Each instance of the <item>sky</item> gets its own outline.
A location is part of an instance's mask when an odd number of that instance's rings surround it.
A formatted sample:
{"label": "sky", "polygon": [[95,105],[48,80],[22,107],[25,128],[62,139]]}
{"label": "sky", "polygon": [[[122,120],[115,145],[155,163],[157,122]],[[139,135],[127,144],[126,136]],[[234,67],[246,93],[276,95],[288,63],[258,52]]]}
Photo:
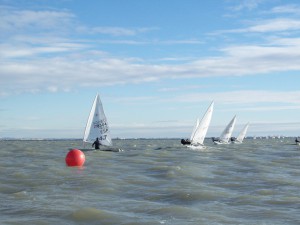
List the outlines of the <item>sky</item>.
{"label": "sky", "polygon": [[238,119],[232,136],[237,136],[245,124],[249,122],[248,136],[274,135],[296,136],[300,135],[300,91],[299,87],[300,57],[300,2],[295,0],[213,0],[207,1],[189,0],[41,0],[0,0],[0,137],[27,138],[82,138],[90,110],[96,94],[100,95],[113,138],[188,138],[191,134],[196,119],[202,117],[212,101],[216,103],[207,136],[219,136],[235,114]]}

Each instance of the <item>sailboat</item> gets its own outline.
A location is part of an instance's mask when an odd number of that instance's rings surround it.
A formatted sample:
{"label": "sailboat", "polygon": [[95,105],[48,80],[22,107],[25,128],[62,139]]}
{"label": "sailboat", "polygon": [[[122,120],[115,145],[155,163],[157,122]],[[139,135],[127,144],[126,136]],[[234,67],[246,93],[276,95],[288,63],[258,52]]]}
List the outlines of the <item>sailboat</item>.
{"label": "sailboat", "polygon": [[246,135],[247,130],[249,126],[249,123],[247,123],[242,130],[236,139],[231,142],[234,143],[238,144],[242,143]]}
{"label": "sailboat", "polygon": [[89,115],[84,134],[83,141],[84,149],[87,142],[88,143],[94,143],[97,137],[99,141],[100,143],[100,150],[107,151],[120,151],[120,149],[114,148],[112,146],[112,141],[108,124],[100,98],[99,94],[97,94],[94,101]]}
{"label": "sailboat", "polygon": [[295,144],[300,146],[300,142],[298,137],[296,137],[295,142]]}
{"label": "sailboat", "polygon": [[229,141],[233,131],[235,124],[236,120],[236,116],[233,117],[233,118],[226,127],[222,133],[219,138],[215,139],[213,137],[213,142],[216,144],[227,144],[231,143]]}
{"label": "sailboat", "polygon": [[190,140],[189,141],[182,139],[181,142],[184,146],[185,145],[190,148],[195,149],[204,149],[205,147],[203,144],[209,125],[211,121],[213,111],[214,103],[213,101],[211,104],[204,115],[201,121],[198,119],[197,118],[196,123],[193,129]]}

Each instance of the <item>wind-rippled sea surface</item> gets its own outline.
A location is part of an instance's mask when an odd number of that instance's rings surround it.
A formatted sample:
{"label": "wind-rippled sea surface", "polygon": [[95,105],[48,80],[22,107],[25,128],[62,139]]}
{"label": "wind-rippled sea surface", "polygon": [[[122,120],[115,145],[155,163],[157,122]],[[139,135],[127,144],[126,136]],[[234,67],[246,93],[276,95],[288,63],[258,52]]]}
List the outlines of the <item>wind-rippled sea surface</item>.
{"label": "wind-rippled sea surface", "polygon": [[81,148],[81,141],[0,141],[0,224],[105,224],[144,225],[165,224],[169,225],[202,224],[276,224],[300,224],[300,146],[293,145],[294,139],[286,138],[284,139],[254,140],[246,139],[243,144],[213,145],[209,139],[205,140],[207,148],[200,151],[190,150],[180,144],[180,140],[175,139],[159,140],[115,140],[114,145],[123,149],[123,152],[84,151],[86,160],[83,168],[66,167],[65,158],[69,148]]}

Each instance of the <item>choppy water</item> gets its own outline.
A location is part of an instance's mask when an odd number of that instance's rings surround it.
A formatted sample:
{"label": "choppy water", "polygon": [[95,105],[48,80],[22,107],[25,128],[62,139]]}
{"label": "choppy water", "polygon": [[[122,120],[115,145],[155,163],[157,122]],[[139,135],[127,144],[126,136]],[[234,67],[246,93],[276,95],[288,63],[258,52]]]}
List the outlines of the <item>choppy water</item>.
{"label": "choppy water", "polygon": [[144,225],[165,224],[169,225],[212,224],[300,224],[300,147],[292,145],[293,139],[286,138],[279,140],[245,140],[245,144],[216,146],[212,144],[210,140],[206,140],[208,148],[202,151],[189,150],[181,145],[179,140],[115,140],[115,145],[125,150],[120,153],[96,151],[85,152],[86,160],[84,168],[65,167],[65,157],[69,148],[81,147],[81,141],[0,141],[0,224],[115,224],[140,224]]}

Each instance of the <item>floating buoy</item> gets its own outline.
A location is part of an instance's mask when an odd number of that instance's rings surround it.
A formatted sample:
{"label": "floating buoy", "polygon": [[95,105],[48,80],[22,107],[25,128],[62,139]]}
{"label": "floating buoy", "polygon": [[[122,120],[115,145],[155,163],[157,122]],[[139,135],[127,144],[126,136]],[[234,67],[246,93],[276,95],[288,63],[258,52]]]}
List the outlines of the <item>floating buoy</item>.
{"label": "floating buoy", "polygon": [[85,156],[83,152],[78,149],[74,149],[70,150],[66,156],[65,160],[68,167],[69,166],[83,166],[83,165],[85,161]]}

